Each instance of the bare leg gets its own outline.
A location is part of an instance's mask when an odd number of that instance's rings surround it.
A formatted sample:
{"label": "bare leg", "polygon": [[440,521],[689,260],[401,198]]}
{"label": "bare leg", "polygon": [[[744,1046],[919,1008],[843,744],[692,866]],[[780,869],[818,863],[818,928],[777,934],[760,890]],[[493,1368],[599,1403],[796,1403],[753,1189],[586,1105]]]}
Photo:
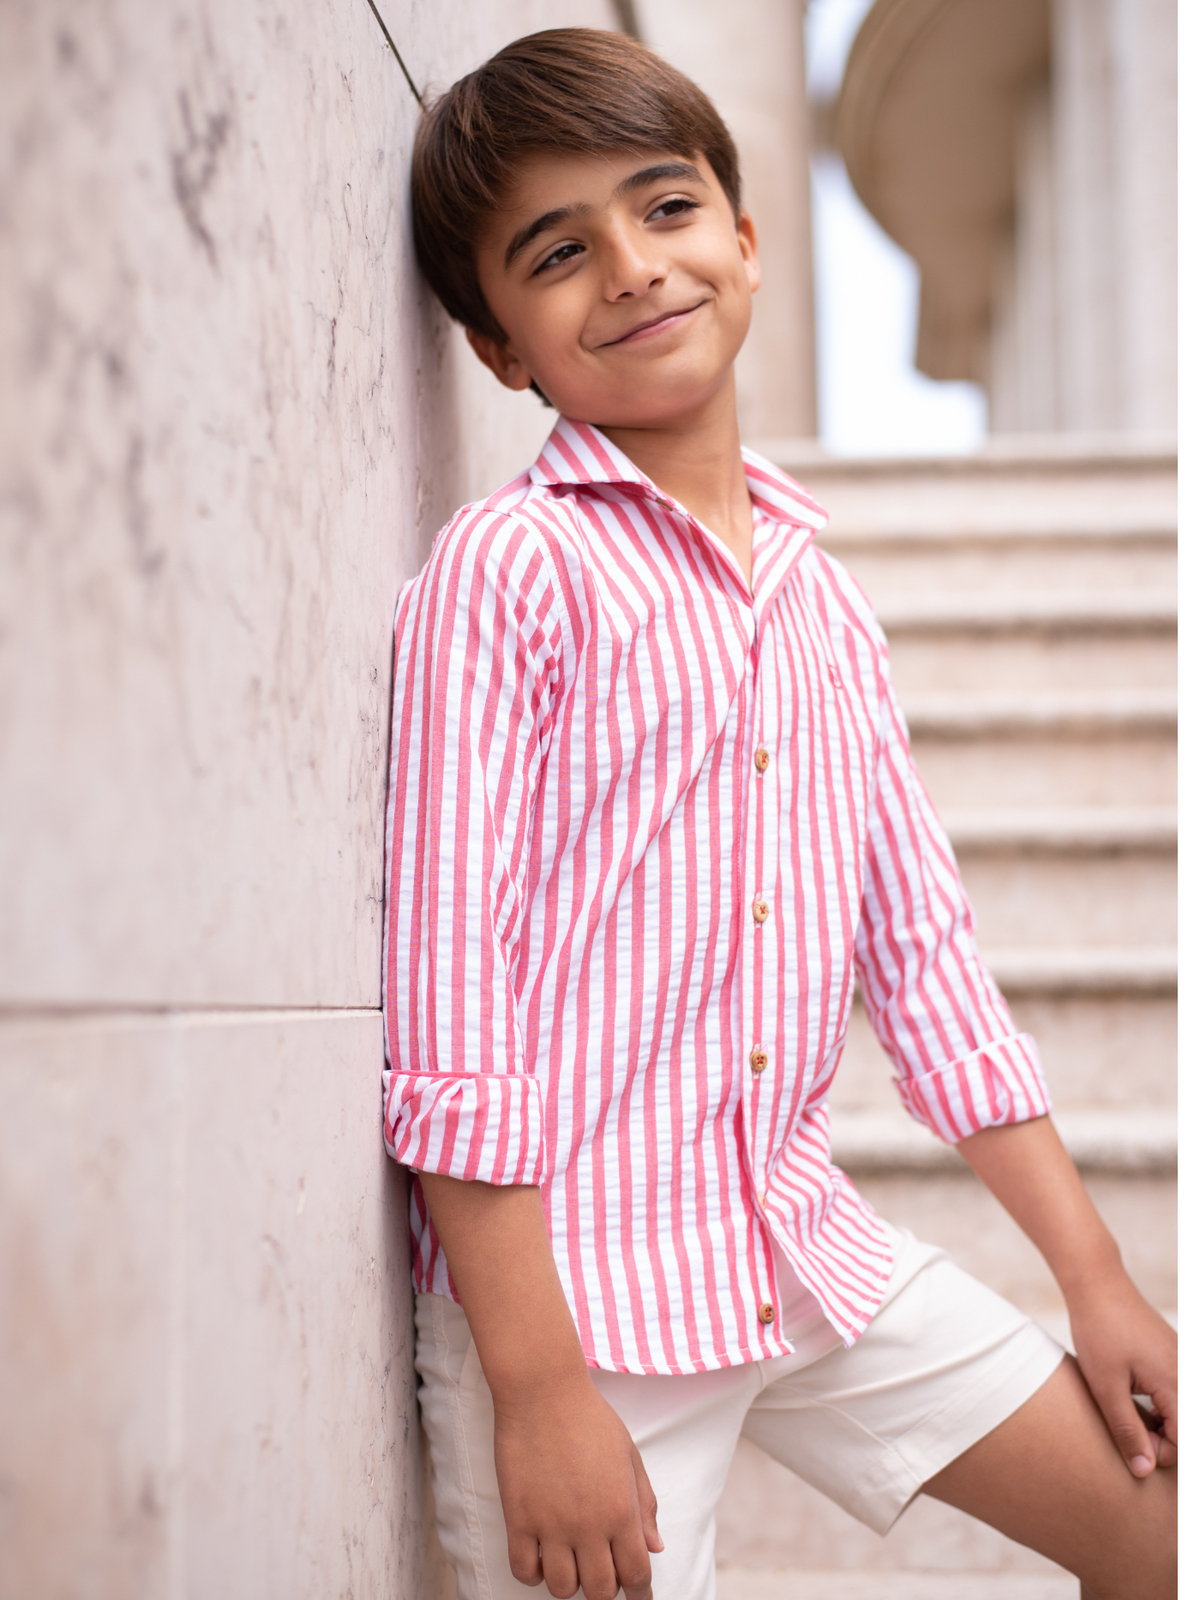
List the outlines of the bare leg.
{"label": "bare leg", "polygon": [[929,1481],[922,1492],[963,1510],[1060,1564],[1081,1580],[1081,1600],[1171,1600],[1176,1594],[1176,1473],[1160,1468],[1141,1481],[1133,1478],[1120,1457],[1073,1358],[1067,1357],[1043,1387],[1008,1419]]}

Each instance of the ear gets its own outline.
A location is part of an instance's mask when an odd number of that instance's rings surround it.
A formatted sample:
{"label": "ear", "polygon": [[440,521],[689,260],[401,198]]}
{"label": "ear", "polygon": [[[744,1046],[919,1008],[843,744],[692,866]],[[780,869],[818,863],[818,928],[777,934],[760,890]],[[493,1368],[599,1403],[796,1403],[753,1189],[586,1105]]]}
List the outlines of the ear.
{"label": "ear", "polygon": [[479,360],[488,367],[502,384],[511,390],[518,391],[529,388],[533,380],[530,372],[510,350],[490,336],[482,334],[468,328],[466,332],[467,340]]}
{"label": "ear", "polygon": [[757,290],[761,282],[761,274],[758,257],[757,236],[755,227],[749,214],[743,211],[738,218],[736,229],[739,246],[746,268],[748,281],[752,292]]}

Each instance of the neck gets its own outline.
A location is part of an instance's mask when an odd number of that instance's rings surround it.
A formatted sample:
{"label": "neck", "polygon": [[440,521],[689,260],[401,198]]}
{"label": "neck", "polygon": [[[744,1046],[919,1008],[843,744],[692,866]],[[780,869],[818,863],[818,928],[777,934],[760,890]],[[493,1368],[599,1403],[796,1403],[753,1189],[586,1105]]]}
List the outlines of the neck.
{"label": "neck", "polygon": [[681,504],[731,550],[750,583],[753,521],[751,501],[742,462],[732,373],[726,387],[697,411],[658,426],[637,427],[603,426],[599,430],[663,491]]}

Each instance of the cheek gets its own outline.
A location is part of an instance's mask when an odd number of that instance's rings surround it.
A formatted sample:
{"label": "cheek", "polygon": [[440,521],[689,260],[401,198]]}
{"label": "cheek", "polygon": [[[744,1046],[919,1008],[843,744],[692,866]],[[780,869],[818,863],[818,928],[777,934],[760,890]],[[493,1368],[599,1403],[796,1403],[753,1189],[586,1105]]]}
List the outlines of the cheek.
{"label": "cheek", "polygon": [[562,365],[578,353],[579,323],[567,296],[552,296],[539,303],[523,305],[517,322],[521,329],[520,342],[528,359],[535,365],[540,362],[545,368]]}

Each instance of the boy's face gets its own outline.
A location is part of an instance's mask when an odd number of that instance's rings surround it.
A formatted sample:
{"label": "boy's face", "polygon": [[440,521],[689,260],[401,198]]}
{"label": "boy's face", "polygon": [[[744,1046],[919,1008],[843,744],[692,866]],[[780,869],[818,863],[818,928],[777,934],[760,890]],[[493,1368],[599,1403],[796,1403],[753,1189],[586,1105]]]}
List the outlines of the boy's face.
{"label": "boy's face", "polygon": [[754,231],[748,216],[737,219],[706,158],[666,152],[539,155],[524,163],[477,253],[480,282],[491,310],[508,335],[507,346],[470,332],[472,347],[506,385],[517,390],[534,382],[563,415],[604,427],[661,427],[689,417],[733,382],[732,365],[749,327],[751,296],[759,281]]}

